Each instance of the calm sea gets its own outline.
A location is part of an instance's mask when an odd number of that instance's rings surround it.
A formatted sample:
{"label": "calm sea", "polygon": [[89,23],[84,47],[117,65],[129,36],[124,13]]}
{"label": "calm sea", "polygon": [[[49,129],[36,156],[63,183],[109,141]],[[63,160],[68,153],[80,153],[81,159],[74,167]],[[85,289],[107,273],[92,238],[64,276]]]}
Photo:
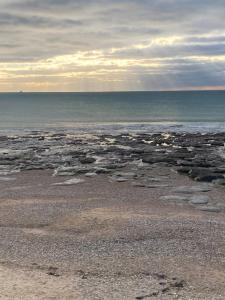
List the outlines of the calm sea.
{"label": "calm sea", "polygon": [[157,130],[168,128],[174,130],[221,131],[225,130],[225,91],[191,91],[187,92],[128,92],[106,93],[0,93],[0,127],[1,131],[19,129],[17,130],[32,129],[67,129],[92,130],[96,129],[101,130]]}

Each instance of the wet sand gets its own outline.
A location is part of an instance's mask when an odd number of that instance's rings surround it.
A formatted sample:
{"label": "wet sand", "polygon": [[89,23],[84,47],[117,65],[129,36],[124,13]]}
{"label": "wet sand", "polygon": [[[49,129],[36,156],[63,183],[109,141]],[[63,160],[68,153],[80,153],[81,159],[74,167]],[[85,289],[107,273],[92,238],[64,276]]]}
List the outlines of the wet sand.
{"label": "wet sand", "polygon": [[[151,186],[138,186],[133,179],[122,182],[114,181],[107,173],[90,178],[83,175],[75,176],[85,181],[71,185],[54,185],[72,178],[65,176],[52,177],[53,170],[25,171],[7,176],[8,180],[0,180],[0,253],[1,299],[156,299],[201,299],[216,300],[225,298],[225,234],[224,211],[225,200],[224,187],[192,181],[189,177],[178,174],[172,166],[166,166],[155,164],[146,170],[152,181]],[[218,207],[218,211],[203,211],[204,204],[191,204],[192,196],[207,197],[208,207]],[[178,191],[176,187],[182,187],[186,192]],[[199,191],[192,190],[192,186],[197,186]]]}

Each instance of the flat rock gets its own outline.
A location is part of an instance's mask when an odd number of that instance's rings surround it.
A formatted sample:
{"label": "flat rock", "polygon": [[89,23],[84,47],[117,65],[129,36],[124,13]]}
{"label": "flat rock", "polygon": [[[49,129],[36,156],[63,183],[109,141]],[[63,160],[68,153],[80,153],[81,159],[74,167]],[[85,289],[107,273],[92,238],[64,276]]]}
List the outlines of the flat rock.
{"label": "flat rock", "polygon": [[132,182],[132,185],[135,187],[146,187],[147,186],[146,183],[138,182]]}
{"label": "flat rock", "polygon": [[190,172],[191,168],[189,167],[188,167],[184,166],[186,167],[181,167],[177,168],[177,172],[180,174],[188,174]]}
{"label": "flat rock", "polygon": [[16,180],[16,178],[10,177],[0,177],[0,181],[12,181]]}
{"label": "flat rock", "polygon": [[202,195],[195,195],[191,197],[190,203],[193,204],[197,205],[206,204],[210,201],[209,200],[208,196]]}
{"label": "flat rock", "polygon": [[112,180],[116,182],[125,182],[129,180],[128,178],[122,177],[110,177],[111,179]]}
{"label": "flat rock", "polygon": [[90,164],[95,162],[97,160],[95,158],[91,157],[81,157],[83,158],[79,158],[79,161],[83,164]]}
{"label": "flat rock", "polygon": [[225,178],[223,179],[219,179],[215,180],[214,179],[212,183],[216,185],[220,185],[225,186]]}
{"label": "flat rock", "polygon": [[52,185],[57,186],[62,186],[66,185],[64,186],[71,185],[75,185],[81,183],[85,182],[84,181],[83,179],[77,178],[73,178],[68,180],[67,180],[63,182],[57,183],[52,184]]}
{"label": "flat rock", "polygon": [[194,168],[190,170],[189,173],[188,173],[191,178],[197,181],[207,182],[211,182],[218,179],[224,179],[224,176],[222,174],[216,173],[215,173],[211,170],[207,168]]}
{"label": "flat rock", "polygon": [[88,172],[90,173],[86,173],[85,176],[88,177],[94,177],[98,175],[94,172]]}
{"label": "flat rock", "polygon": [[79,174],[84,174],[90,172],[92,172],[93,169],[91,167],[91,169],[87,167],[81,166],[75,166],[71,167],[59,167],[59,168],[55,170],[54,175],[54,176],[58,175],[56,176],[69,176]]}
{"label": "flat rock", "polygon": [[181,193],[190,194],[197,192],[207,192],[211,190],[209,186],[205,185],[200,185],[196,186],[181,186],[174,189],[173,192],[177,193]]}
{"label": "flat rock", "polygon": [[114,176],[121,177],[132,178],[136,177],[136,173],[132,172],[118,172],[114,173]]}
{"label": "flat rock", "polygon": [[168,195],[160,197],[160,200],[167,201],[183,201],[187,202],[191,200],[190,196],[186,196],[172,195]]}
{"label": "flat rock", "polygon": [[140,182],[132,182],[132,184],[134,187],[138,187],[153,188],[165,188],[170,186],[166,184],[152,184]]}
{"label": "flat rock", "polygon": [[206,174],[208,175],[199,176],[195,178],[196,181],[211,182],[215,181],[213,180],[224,179],[224,176],[223,175],[215,174]]}
{"label": "flat rock", "polygon": [[204,207],[200,207],[199,210],[209,212],[213,212],[218,213],[222,211],[223,210],[219,207],[213,206],[202,206]]}

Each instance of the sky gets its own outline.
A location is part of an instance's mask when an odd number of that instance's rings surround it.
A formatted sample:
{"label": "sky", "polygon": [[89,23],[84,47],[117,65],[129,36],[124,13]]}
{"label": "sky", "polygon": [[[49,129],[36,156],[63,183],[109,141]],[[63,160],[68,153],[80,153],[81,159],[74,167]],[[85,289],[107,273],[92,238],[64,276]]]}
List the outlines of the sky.
{"label": "sky", "polygon": [[79,91],[89,91],[166,90],[186,90],[225,89],[225,0],[53,0],[0,0],[0,91]]}

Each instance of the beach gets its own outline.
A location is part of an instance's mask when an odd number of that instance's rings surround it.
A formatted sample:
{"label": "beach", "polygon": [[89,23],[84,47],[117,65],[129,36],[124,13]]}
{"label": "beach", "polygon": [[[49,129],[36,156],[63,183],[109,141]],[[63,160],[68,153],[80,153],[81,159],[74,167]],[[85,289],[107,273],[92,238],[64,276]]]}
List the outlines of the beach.
{"label": "beach", "polygon": [[54,0],[0,0],[0,7],[0,271],[0,300],[225,300],[225,30],[225,0],[206,1],[178,0]]}
{"label": "beach", "polygon": [[1,136],[0,173],[1,236],[0,255],[2,283],[1,282],[2,299],[224,299],[224,236],[225,232],[224,219],[224,175],[225,171],[224,154],[225,133],[175,133],[177,132],[150,134],[143,133],[110,135],[102,134],[76,134],[61,132],[33,131],[19,135],[11,134]]}

